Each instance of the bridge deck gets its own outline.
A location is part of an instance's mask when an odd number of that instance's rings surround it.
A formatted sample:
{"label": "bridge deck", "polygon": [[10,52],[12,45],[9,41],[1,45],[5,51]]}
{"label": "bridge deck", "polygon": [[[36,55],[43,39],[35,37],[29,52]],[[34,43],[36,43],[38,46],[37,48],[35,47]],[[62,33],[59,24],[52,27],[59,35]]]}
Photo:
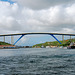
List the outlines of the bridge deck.
{"label": "bridge deck", "polygon": [[37,32],[39,33],[23,33],[11,34],[4,34],[0,35],[1,36],[10,36],[21,35],[25,35],[38,34],[42,34],[51,35],[49,34],[58,35],[64,35],[71,36],[75,36],[75,34],[69,34],[57,33],[46,33],[40,32],[42,33]]}

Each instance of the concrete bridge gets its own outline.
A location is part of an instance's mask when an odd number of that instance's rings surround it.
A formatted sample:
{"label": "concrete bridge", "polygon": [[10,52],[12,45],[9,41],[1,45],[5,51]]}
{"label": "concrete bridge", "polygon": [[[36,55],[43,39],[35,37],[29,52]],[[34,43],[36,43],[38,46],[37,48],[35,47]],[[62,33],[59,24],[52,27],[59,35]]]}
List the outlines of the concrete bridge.
{"label": "concrete bridge", "polygon": [[[71,36],[75,36],[75,34],[69,34],[57,33],[51,33],[41,32],[38,32],[34,33],[23,33],[11,34],[4,34],[0,35],[1,38],[3,35],[4,39],[4,43],[5,41],[5,36],[11,36],[11,44],[15,45],[23,36],[28,35],[41,34],[50,35],[55,39],[61,44],[63,44],[54,36],[57,35],[62,35],[62,40],[64,40],[64,34],[66,36],[70,36],[70,40],[71,38]],[[14,44],[13,41],[13,36],[18,36],[16,35],[21,35],[21,36]]]}

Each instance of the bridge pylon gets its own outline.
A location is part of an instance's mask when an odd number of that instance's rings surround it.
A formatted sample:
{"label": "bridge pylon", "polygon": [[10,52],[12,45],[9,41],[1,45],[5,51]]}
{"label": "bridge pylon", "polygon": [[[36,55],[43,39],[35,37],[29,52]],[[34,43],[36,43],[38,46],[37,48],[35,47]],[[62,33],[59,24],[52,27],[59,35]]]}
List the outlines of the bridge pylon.
{"label": "bridge pylon", "polygon": [[64,42],[64,35],[62,35],[62,42]]}
{"label": "bridge pylon", "polygon": [[3,36],[3,40],[5,43],[5,36]]}
{"label": "bridge pylon", "polygon": [[14,42],[14,36],[11,36],[11,43],[13,46]]}

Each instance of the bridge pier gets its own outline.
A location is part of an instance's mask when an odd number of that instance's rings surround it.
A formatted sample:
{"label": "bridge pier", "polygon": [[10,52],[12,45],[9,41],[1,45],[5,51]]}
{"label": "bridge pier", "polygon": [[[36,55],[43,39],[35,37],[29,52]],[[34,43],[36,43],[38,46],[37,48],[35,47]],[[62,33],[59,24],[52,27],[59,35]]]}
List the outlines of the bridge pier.
{"label": "bridge pier", "polygon": [[62,44],[64,41],[64,35],[62,35]]}
{"label": "bridge pier", "polygon": [[11,36],[11,43],[13,46],[14,42],[14,36]]}
{"label": "bridge pier", "polygon": [[3,40],[5,43],[5,36],[3,36]]}
{"label": "bridge pier", "polygon": [[71,39],[71,34],[70,36],[70,41]]}

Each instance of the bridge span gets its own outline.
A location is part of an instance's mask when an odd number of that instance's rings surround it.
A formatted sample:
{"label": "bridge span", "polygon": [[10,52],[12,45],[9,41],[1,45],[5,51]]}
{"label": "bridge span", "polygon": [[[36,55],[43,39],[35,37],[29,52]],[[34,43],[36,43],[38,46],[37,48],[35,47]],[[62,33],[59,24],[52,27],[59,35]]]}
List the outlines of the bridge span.
{"label": "bridge span", "polygon": [[59,33],[54,33],[42,32],[36,32],[34,33],[22,33],[10,34],[1,34],[0,36],[10,36],[21,35],[25,35],[38,34],[46,34],[51,35],[49,34],[58,35],[62,35],[71,36],[75,36],[75,34],[71,34]]}
{"label": "bridge span", "polygon": [[42,32],[37,32],[33,33],[22,33],[10,34],[1,34],[0,37],[3,36],[4,36],[4,42],[5,40],[5,36],[11,36],[11,40],[11,42],[13,38],[12,37],[13,36],[21,35],[21,37],[12,45],[15,45],[23,36],[28,35],[41,34],[50,35],[55,39],[61,44],[63,44],[54,36],[57,35],[62,35],[62,39],[64,40],[64,34],[66,36],[70,36],[70,40],[71,38],[71,36],[75,36],[75,34],[70,34],[58,33],[54,33]]}

